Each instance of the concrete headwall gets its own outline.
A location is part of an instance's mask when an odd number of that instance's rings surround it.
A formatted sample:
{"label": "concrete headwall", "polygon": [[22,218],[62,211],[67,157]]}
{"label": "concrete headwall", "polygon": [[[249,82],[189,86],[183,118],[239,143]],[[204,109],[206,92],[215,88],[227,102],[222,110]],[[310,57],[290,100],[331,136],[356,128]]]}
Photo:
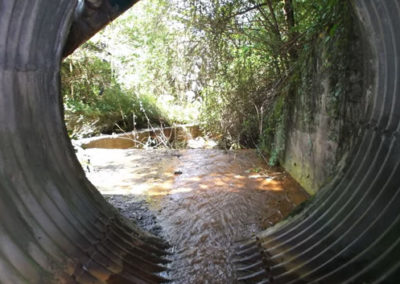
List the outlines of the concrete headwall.
{"label": "concrete headwall", "polygon": [[367,43],[362,40],[363,31],[356,20],[354,16],[347,24],[345,35],[341,34],[331,39],[327,45],[324,37],[317,40],[312,55],[308,60],[302,75],[302,84],[297,87],[292,110],[287,126],[285,150],[281,159],[281,163],[285,168],[310,194],[314,194],[336,174],[346,163],[347,154],[354,146],[360,134],[360,130],[368,112],[369,98],[374,84],[372,67],[368,59],[372,56]]}

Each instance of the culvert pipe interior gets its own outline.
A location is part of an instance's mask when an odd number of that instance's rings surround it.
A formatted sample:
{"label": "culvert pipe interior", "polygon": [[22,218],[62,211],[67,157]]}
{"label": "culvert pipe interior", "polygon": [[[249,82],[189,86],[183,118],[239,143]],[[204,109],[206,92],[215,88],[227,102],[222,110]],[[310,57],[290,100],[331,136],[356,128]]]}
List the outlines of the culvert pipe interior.
{"label": "culvert pipe interior", "polygon": [[[140,229],[120,216],[88,181],[76,158],[64,126],[60,93],[60,63],[62,58],[99,29],[132,5],[136,1],[120,0],[95,1],[45,0],[1,0],[0,8],[0,283],[159,283],[165,280],[159,275],[164,269],[167,244]],[[361,138],[350,154],[347,165],[329,184],[323,188],[300,214],[240,245],[237,252],[238,281],[249,283],[400,283],[400,149],[399,144],[400,98],[399,68],[400,58],[400,3],[396,0],[358,0],[352,2],[357,16],[363,28],[363,36],[370,46],[373,56],[366,65],[375,79],[367,114],[368,118],[361,130]],[[79,3],[84,6],[80,12],[75,9]]]}

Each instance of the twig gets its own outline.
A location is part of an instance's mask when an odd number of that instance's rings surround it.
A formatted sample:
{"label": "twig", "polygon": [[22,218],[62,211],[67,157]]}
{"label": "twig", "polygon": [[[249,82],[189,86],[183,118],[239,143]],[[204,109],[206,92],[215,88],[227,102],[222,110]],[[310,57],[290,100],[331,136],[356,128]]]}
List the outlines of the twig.
{"label": "twig", "polygon": [[[135,143],[140,144],[141,144],[144,148],[145,144],[141,142],[140,141],[133,138],[119,137],[120,139],[124,139],[129,140]],[[117,123],[114,124],[121,130],[123,134],[129,134],[123,130]]]}
{"label": "twig", "polygon": [[[167,146],[168,141],[166,142],[163,138],[159,139],[158,135],[157,135],[156,131],[153,127],[144,109],[142,111],[145,116],[146,119],[148,124],[150,127],[152,131],[155,135],[157,140],[160,140],[161,142],[166,148],[171,148],[168,144]],[[165,138],[166,138],[165,133],[164,135],[163,129],[161,132],[164,137]]]}

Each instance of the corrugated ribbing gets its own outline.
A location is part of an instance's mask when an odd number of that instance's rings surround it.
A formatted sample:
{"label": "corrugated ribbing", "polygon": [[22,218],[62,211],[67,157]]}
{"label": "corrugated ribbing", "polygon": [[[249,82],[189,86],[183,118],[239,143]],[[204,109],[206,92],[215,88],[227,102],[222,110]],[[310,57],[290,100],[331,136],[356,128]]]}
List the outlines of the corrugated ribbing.
{"label": "corrugated ribbing", "polygon": [[[238,251],[238,265],[239,281],[252,283],[400,283],[400,145],[399,141],[400,113],[400,76],[399,72],[400,54],[400,2],[395,0],[360,0],[354,2],[355,9],[365,30],[364,36],[373,49],[374,59],[367,65],[375,75],[375,82],[368,115],[369,119],[364,129],[359,144],[352,152],[350,162],[345,172],[337,176],[332,183],[321,191],[305,211],[297,217],[273,230],[260,234],[257,239],[239,246]],[[244,259],[258,246],[257,252],[252,258],[260,263],[254,267],[248,267],[252,260]]]}
{"label": "corrugated ribbing", "polygon": [[63,46],[68,31],[70,18],[76,3],[69,0],[0,0],[0,283],[158,283],[165,280],[158,275],[163,269],[165,244],[153,236],[143,232],[120,216],[115,209],[108,205],[98,192],[87,180],[78,162],[66,133],[61,111],[59,75],[59,68]]}

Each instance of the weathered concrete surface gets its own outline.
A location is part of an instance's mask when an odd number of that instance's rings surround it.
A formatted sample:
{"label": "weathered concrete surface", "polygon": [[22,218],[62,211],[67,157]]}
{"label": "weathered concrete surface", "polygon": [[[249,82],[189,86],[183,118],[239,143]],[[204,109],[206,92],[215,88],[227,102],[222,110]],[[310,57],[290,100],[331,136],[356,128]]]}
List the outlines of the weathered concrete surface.
{"label": "weathered concrete surface", "polygon": [[[372,57],[368,42],[362,38],[359,23],[355,20],[346,24],[349,30],[345,37],[335,37],[329,44],[342,46],[334,50],[345,59],[337,59],[330,53],[322,39],[316,40],[314,48],[313,56],[309,61],[303,75],[306,82],[302,84],[296,94],[294,105],[286,134],[286,145],[282,164],[289,173],[298,180],[303,187],[311,194],[315,194],[322,186],[330,182],[337,172],[346,164],[349,152],[353,149],[361,133],[361,129],[366,122],[367,114],[367,106],[372,104],[369,99],[374,83],[374,73],[371,65],[364,66],[364,62],[370,61]],[[335,68],[326,66],[336,64]]]}

